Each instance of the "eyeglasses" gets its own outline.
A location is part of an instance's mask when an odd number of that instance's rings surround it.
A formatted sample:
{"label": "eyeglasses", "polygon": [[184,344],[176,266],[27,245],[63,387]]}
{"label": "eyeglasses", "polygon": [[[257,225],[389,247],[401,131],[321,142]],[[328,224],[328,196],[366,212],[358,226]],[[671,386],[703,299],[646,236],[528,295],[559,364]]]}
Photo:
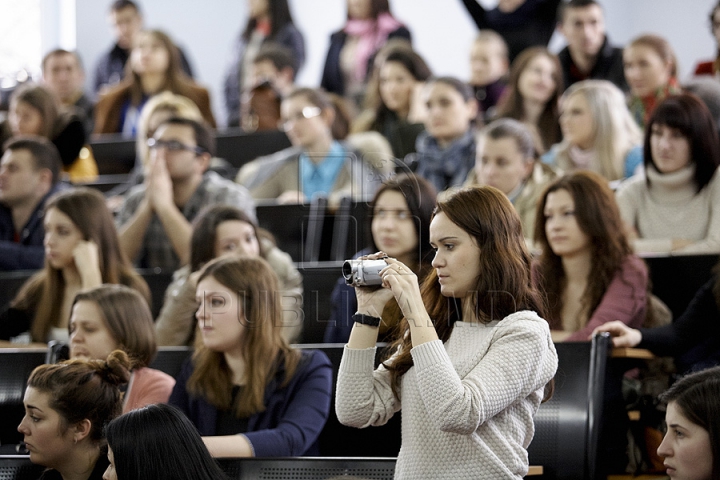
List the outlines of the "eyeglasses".
{"label": "eyeglasses", "polygon": [[197,146],[192,146],[186,145],[176,140],[164,141],[166,140],[157,140],[153,138],[149,138],[147,142],[147,146],[152,150],[161,148],[165,148],[168,152],[172,152],[174,153],[182,151],[188,151],[200,155],[206,152],[204,148]]}
{"label": "eyeglasses", "polygon": [[319,116],[322,112],[321,108],[314,106],[306,106],[299,112],[293,115],[288,118],[281,120],[278,124],[278,128],[284,131],[288,131],[292,126],[295,122],[304,119],[308,119]]}

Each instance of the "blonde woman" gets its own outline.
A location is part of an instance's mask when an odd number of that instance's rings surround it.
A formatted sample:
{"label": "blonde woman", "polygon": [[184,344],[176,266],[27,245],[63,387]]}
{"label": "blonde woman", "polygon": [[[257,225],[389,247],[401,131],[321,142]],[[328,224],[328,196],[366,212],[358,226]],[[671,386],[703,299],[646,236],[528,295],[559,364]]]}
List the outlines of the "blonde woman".
{"label": "blonde woman", "polygon": [[541,158],[544,163],[556,166],[566,172],[578,170],[590,170],[600,174],[610,182],[630,177],[642,168],[642,133],[628,110],[623,93],[611,82],[603,80],[588,80],[574,84],[568,88],[561,99],[560,123],[564,139]]}

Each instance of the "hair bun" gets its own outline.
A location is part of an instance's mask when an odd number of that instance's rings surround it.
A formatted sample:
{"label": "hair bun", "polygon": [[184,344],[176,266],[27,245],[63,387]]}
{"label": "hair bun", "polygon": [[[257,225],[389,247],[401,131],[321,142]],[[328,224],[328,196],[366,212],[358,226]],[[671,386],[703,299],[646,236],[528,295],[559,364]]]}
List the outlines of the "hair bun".
{"label": "hair bun", "polygon": [[129,382],[131,363],[127,354],[121,350],[115,350],[109,354],[106,361],[100,361],[99,364],[100,367],[97,373],[102,377],[105,382],[115,385],[121,385]]}

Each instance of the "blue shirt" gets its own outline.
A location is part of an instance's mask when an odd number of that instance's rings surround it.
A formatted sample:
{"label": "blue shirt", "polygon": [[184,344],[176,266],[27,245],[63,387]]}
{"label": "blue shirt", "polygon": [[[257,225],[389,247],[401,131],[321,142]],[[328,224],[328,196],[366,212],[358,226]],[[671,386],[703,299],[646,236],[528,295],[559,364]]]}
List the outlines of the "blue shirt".
{"label": "blue shirt", "polygon": [[307,198],[312,198],[317,192],[329,194],[332,190],[337,178],[347,159],[347,153],[340,143],[333,141],[328,153],[320,163],[316,164],[311,160],[307,153],[303,152],[300,156],[300,176],[302,191]]}

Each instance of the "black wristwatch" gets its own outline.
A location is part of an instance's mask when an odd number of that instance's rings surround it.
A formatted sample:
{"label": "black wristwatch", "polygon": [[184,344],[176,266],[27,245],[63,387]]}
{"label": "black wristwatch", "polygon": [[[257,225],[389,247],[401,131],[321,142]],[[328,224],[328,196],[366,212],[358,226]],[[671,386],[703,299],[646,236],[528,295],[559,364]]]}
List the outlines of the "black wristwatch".
{"label": "black wristwatch", "polygon": [[376,327],[378,327],[382,319],[373,316],[357,313],[352,316],[353,322]]}

